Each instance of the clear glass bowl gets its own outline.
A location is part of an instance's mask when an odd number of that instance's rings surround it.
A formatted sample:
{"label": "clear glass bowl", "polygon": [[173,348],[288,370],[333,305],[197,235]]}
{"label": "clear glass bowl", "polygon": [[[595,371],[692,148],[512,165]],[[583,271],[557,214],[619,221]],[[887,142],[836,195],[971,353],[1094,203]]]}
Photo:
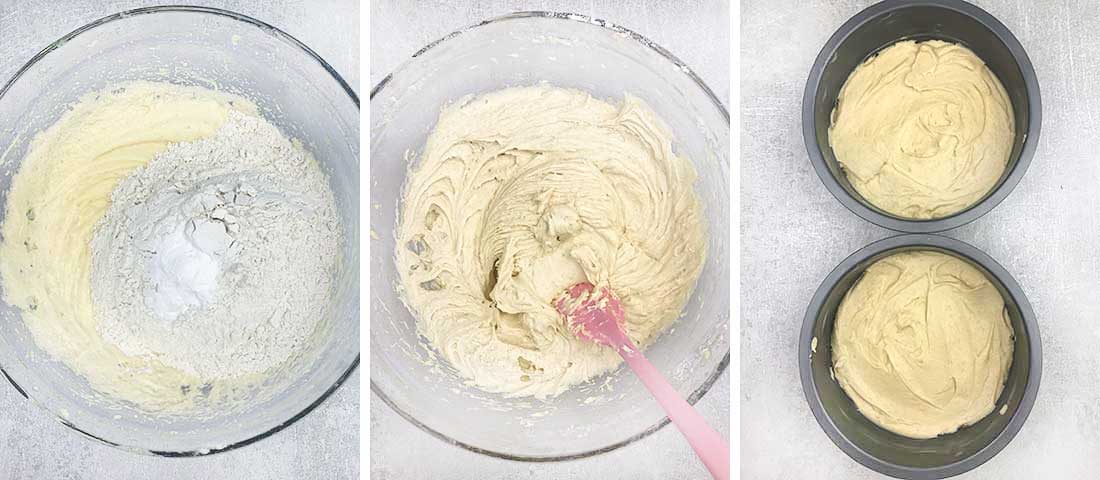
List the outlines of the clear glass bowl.
{"label": "clear glass bowl", "polygon": [[142,80],[201,86],[243,95],[253,100],[266,118],[291,137],[299,139],[328,173],[346,235],[330,318],[321,320],[326,327],[318,338],[316,354],[290,367],[285,374],[252,393],[257,400],[246,408],[199,416],[154,417],[99,394],[80,376],[38,348],[23,323],[18,309],[0,301],[0,370],[21,394],[58,417],[60,422],[92,438],[127,450],[170,456],[193,456],[228,450],[264,438],[301,418],[334,391],[359,363],[359,104],[357,96],[330,66],[300,42],[268,24],[225,10],[193,7],[153,7],[119,13],[86,25],[48,46],[19,71],[0,91],[0,204],[5,204],[13,173],[17,172],[35,133],[55,122],[68,106],[84,94],[121,82]]}
{"label": "clear glass bowl", "polygon": [[644,437],[669,423],[664,413],[641,383],[624,367],[545,402],[530,398],[508,399],[469,387],[417,332],[415,320],[398,295],[394,251],[399,202],[408,167],[406,152],[420,150],[437,120],[441,106],[466,95],[541,82],[586,90],[597,97],[620,101],[627,92],[644,99],[669,126],[676,140],[673,148],[692,161],[700,175],[695,185],[704,206],[709,235],[707,260],[695,291],[680,319],[645,352],[648,358],[691,403],[697,401],[725,369],[729,359],[729,113],[693,72],[665,50],[629,30],[581,15],[528,12],[500,17],[454,33],[422,49],[372,90],[371,97],[371,323],[371,391],[413,424],[443,440],[483,454],[525,461],[567,460],[609,451]]}

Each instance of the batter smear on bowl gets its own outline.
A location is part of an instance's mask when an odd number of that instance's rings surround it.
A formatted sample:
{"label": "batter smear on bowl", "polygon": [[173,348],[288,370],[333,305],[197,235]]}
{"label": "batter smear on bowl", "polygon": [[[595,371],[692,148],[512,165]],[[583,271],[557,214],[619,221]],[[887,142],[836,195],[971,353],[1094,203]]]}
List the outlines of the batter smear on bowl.
{"label": "batter smear on bowl", "polygon": [[283,365],[303,356],[328,307],[342,234],[326,177],[308,152],[258,115],[255,106],[245,98],[193,87],[139,81],[87,95],[34,140],[8,195],[0,254],[5,300],[21,309],[23,319],[39,347],[86,378],[94,389],[151,412],[185,412],[198,405],[237,400]]}
{"label": "batter smear on bowl", "polygon": [[691,163],[673,152],[671,133],[642,101],[628,94],[617,106],[580,91],[540,85],[498,91],[457,101],[443,111],[405,185],[396,254],[404,299],[418,320],[418,329],[464,377],[483,390],[513,396],[549,397],[616,367],[622,361],[613,349],[577,339],[551,302],[568,287],[583,281],[612,288],[622,300],[628,337],[642,349],[678,317],[701,271],[705,255],[705,228],[699,200],[693,186],[696,175]]}

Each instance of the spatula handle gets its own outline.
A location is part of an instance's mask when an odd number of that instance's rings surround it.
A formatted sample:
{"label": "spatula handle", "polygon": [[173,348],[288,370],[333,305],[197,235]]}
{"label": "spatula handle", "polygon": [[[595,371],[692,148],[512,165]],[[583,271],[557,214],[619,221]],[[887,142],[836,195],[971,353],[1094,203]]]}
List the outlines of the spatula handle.
{"label": "spatula handle", "polygon": [[688,442],[714,478],[720,480],[728,480],[730,476],[730,466],[729,447],[727,443],[667,381],[663,375],[642,355],[630,340],[626,340],[618,349],[622,357],[664,409],[670,419],[686,438]]}

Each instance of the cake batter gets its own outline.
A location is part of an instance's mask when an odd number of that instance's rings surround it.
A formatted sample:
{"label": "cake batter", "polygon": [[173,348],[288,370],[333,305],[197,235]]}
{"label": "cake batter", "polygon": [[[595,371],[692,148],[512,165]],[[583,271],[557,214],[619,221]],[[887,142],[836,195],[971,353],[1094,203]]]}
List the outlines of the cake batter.
{"label": "cake batter", "polygon": [[626,313],[625,331],[638,346],[646,345],[678,317],[700,273],[705,255],[705,231],[700,204],[692,185],[696,177],[690,162],[672,152],[670,133],[643,102],[629,94],[616,106],[582,92],[541,85],[503,90],[461,100],[445,108],[405,186],[396,257],[404,298],[418,319],[418,329],[460,373],[482,389],[511,396],[552,396],[617,366],[621,360],[614,350],[577,339],[550,302],[568,287],[581,281],[610,286],[621,299]]}
{"label": "cake batter", "polygon": [[829,142],[851,185],[868,202],[890,214],[908,219],[932,219],[950,216],[971,207],[992,190],[1004,173],[1014,141],[1014,117],[1011,103],[1003,86],[982,60],[966,47],[936,40],[923,42],[903,41],[886,48],[853,70],[840,91],[829,131]]}
{"label": "cake batter", "polygon": [[910,438],[926,439],[954,432],[962,427],[976,423],[994,410],[1008,374],[1013,355],[1013,332],[1001,295],[982,272],[959,258],[934,251],[914,251],[895,254],[873,263],[847,294],[838,308],[832,341],[832,355],[835,378],[863,415],[883,428]]}

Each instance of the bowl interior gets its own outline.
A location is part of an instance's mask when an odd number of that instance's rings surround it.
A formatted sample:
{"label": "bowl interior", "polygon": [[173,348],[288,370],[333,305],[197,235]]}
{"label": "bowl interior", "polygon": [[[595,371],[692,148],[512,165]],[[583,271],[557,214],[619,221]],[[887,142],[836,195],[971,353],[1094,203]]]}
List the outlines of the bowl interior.
{"label": "bowl interior", "polygon": [[22,321],[19,309],[0,302],[0,363],[6,376],[29,399],[57,415],[64,424],[105,442],[137,451],[170,454],[202,454],[255,440],[294,421],[338,384],[358,362],[359,130],[358,100],[328,66],[282,32],[229,12],[196,8],[152,8],[116,15],[99,21],[52,45],[17,76],[0,97],[0,203],[6,204],[6,195],[36,132],[51,125],[81,96],[122,82],[144,80],[199,86],[239,94],[254,100],[264,117],[289,137],[298,139],[312,153],[329,177],[345,236],[331,307],[314,338],[314,350],[250,394],[250,405],[183,416],[152,415],[97,393],[85,379],[38,348]]}
{"label": "bowl interior", "polygon": [[695,185],[704,209],[709,238],[706,262],[695,290],[680,319],[646,351],[646,355],[680,393],[693,400],[702,395],[728,362],[729,338],[728,115],[688,72],[630,34],[580,17],[537,13],[514,15],[482,23],[424,49],[377,86],[371,97],[371,320],[371,388],[395,410],[434,435],[482,453],[523,460],[562,459],[594,454],[635,439],[656,428],[666,416],[640,383],[622,368],[546,401],[489,394],[467,385],[418,333],[415,320],[400,298],[394,252],[402,186],[443,106],[468,95],[542,82],[586,90],[596,97],[619,103],[627,92],[647,102],[674,133],[676,151],[692,161],[699,175]]}
{"label": "bowl interior", "polygon": [[1006,90],[1013,107],[1015,124],[1015,137],[1007,166],[999,181],[989,193],[974,205],[951,216],[957,216],[979,206],[995,191],[1000,188],[1017,166],[1029,129],[1029,98],[1023,73],[1013,53],[999,36],[985,24],[964,12],[943,6],[925,5],[910,5],[884,11],[872,16],[848,31],[826,62],[814,96],[813,109],[814,129],[817,145],[831,174],[849,196],[871,210],[887,217],[910,222],[932,222],[944,219],[918,220],[903,218],[884,211],[867,201],[852,187],[829,145],[828,131],[839,92],[852,71],[866,60],[884,48],[903,40],[922,41],[936,39],[963,45],[975,52],[999,79]]}
{"label": "bowl interior", "polygon": [[[889,464],[914,468],[942,467],[970,457],[986,447],[1005,429],[1021,404],[1030,376],[1030,333],[1024,321],[1018,301],[999,279],[977,261],[958,252],[943,248],[923,245],[894,248],[871,256],[859,262],[842,276],[829,292],[817,314],[812,335],[817,339],[817,349],[810,359],[813,383],[823,408],[835,427],[846,439],[869,455]],[[1013,359],[1005,386],[993,412],[974,425],[962,428],[956,432],[931,439],[913,439],[896,434],[876,425],[862,415],[832,375],[831,342],[836,311],[843,298],[871,264],[887,256],[913,250],[936,251],[954,256],[969,262],[985,274],[1002,295],[1014,332],[1014,348]],[[1000,405],[1008,405],[1003,415],[999,411]]]}

